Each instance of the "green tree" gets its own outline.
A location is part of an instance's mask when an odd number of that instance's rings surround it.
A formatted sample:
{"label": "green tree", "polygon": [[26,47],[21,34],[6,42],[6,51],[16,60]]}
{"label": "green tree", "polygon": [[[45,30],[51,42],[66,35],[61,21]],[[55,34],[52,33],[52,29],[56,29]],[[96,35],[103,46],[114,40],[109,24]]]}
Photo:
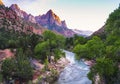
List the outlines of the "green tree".
{"label": "green tree", "polygon": [[70,50],[73,49],[74,45],[74,38],[72,37],[67,37],[65,41],[65,48]]}
{"label": "green tree", "polygon": [[80,60],[82,58],[89,58],[88,55],[88,50],[86,46],[87,45],[83,45],[79,44],[75,46],[73,52],[74,50],[74,52],[76,55],[76,59]]}
{"label": "green tree", "polygon": [[9,80],[10,77],[14,79],[18,78],[21,83],[23,80],[27,80],[31,79],[33,74],[33,70],[30,64],[30,62],[28,58],[24,55],[22,51],[19,51],[16,55],[16,57],[14,58],[4,60],[1,67],[2,73],[5,78],[5,79]]}
{"label": "green tree", "polygon": [[65,46],[65,37],[64,37],[61,35],[57,35],[56,38],[57,47],[63,49]]}
{"label": "green tree", "polygon": [[56,34],[53,32],[48,30],[43,33],[43,37],[45,41],[50,40],[50,41],[56,39]]}
{"label": "green tree", "polygon": [[44,60],[48,58],[47,57],[50,53],[49,49],[49,45],[48,41],[47,41],[37,44],[34,50],[35,54],[35,57],[38,59],[42,59],[40,60],[46,61]]}
{"label": "green tree", "polygon": [[112,80],[115,75],[117,69],[116,64],[113,62],[114,61],[108,58],[102,57],[103,58],[99,58],[96,60],[96,64],[91,68],[91,71],[88,75],[89,78],[93,80],[94,80],[93,76],[98,73],[100,77],[101,80],[105,80],[105,84],[113,84],[114,81]]}
{"label": "green tree", "polygon": [[88,54],[88,58],[89,56],[92,60],[93,59],[104,56],[105,52],[105,46],[103,42],[99,37],[95,36],[92,38],[92,39],[87,42],[86,46],[88,49],[88,53],[87,51]]}
{"label": "green tree", "polygon": [[57,35],[51,31],[45,31],[43,34],[43,42],[38,43],[35,48],[34,50],[36,58],[40,59],[44,61],[46,61],[44,60],[48,58],[49,63],[51,58],[50,56],[55,56],[55,60],[56,59],[60,58],[61,54],[60,56],[60,52],[62,55],[61,51],[62,52],[61,50],[64,46],[65,38],[63,36],[59,35]]}
{"label": "green tree", "polygon": [[[96,63],[91,69],[91,73],[90,71],[89,76],[92,80],[97,73],[98,73],[105,82],[105,84],[119,84],[120,82],[119,77],[120,79],[119,75],[120,71],[118,68],[120,60],[120,36],[119,38],[120,32],[120,7],[114,11],[110,14],[104,27],[106,27],[103,29],[105,29],[104,33],[106,37],[104,40],[106,42],[104,43],[105,49],[105,54],[104,51],[104,47],[103,50],[101,50],[102,48],[101,44],[104,42],[100,43],[102,42],[96,42],[98,43],[97,45],[99,46],[92,46],[97,43],[91,42],[95,44],[92,44],[88,42],[87,45],[89,44],[89,46],[87,46],[90,50],[91,51],[87,54],[91,54],[91,56],[96,57],[97,60],[96,59]],[[98,51],[96,47],[99,47],[97,48],[101,51]],[[95,55],[94,56],[95,51],[97,54]],[[97,58],[96,56],[98,53],[98,57]],[[102,52],[101,54],[99,53]],[[97,41],[99,41],[98,39]],[[100,47],[101,45],[101,49]],[[97,50],[94,50],[95,49]],[[101,57],[102,56],[104,57]]]}
{"label": "green tree", "polygon": [[103,41],[98,37],[96,36],[94,37],[85,44],[83,45],[79,44],[74,47],[74,51],[76,55],[76,57],[80,59],[81,58],[95,59],[99,57],[100,57],[104,56],[105,52],[105,47]]}
{"label": "green tree", "polygon": [[87,40],[85,37],[81,36],[79,36],[75,35],[74,38],[74,45],[80,44],[84,44],[88,41]]}
{"label": "green tree", "polygon": [[101,75],[105,76],[109,76],[113,74],[115,70],[114,69],[113,67],[115,66],[114,62],[112,62],[114,61],[108,58],[103,58],[105,57],[101,58],[98,58],[96,61],[96,65],[94,67],[96,68],[94,69],[98,71],[97,72]]}

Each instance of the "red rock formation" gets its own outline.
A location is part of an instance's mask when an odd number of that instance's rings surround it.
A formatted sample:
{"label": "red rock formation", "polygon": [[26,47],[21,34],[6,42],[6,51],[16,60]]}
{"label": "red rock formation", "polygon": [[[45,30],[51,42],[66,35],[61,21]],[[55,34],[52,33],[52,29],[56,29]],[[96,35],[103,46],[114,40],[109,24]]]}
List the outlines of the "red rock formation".
{"label": "red rock formation", "polygon": [[65,36],[69,37],[74,35],[76,33],[71,30],[72,29],[67,28],[66,22],[65,21],[61,21],[59,17],[60,16],[58,16],[51,10],[49,10],[46,14],[40,15],[35,17],[36,21],[36,22],[49,29],[50,30],[54,31]]}
{"label": "red rock formation", "polygon": [[28,14],[24,11],[19,8],[17,4],[13,4],[9,7],[16,12],[18,16],[21,16],[19,17],[26,19],[24,20],[31,21],[32,23],[36,23],[35,17],[33,15],[29,14]]}
{"label": "red rock formation", "polygon": [[4,49],[6,50],[0,50],[0,61],[4,60],[4,59],[13,57],[14,55],[15,54],[8,49]]}
{"label": "red rock formation", "polygon": [[56,32],[65,36],[69,36],[67,37],[72,36],[75,34],[72,30],[68,29],[65,21],[61,21],[59,17],[60,16],[58,16],[51,10],[50,10],[45,14],[37,16],[34,17],[33,15],[29,14],[28,14],[24,11],[19,8],[17,4],[14,4],[9,7],[16,12],[18,16],[19,16],[24,19],[24,20],[29,21],[33,23],[37,23],[48,29]]}
{"label": "red rock formation", "polygon": [[0,0],[0,5],[4,5],[2,1],[3,0]]}
{"label": "red rock formation", "polygon": [[[14,29],[16,31],[28,33],[33,33],[31,32],[36,33],[36,32],[33,31],[37,29],[37,30],[41,32],[37,33],[38,34],[41,34],[42,32],[45,28],[44,28],[38,24],[30,22],[31,21],[27,21],[18,16],[18,14],[10,8],[8,8],[3,5],[4,6],[0,6],[0,26],[1,24],[0,28],[10,29]],[[20,9],[16,6],[15,4],[16,8]]]}

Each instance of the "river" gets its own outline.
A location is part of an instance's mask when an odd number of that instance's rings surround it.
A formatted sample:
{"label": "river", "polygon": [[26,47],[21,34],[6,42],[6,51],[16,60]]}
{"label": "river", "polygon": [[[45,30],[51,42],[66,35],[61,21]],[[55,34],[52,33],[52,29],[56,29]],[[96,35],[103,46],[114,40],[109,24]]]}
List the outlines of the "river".
{"label": "river", "polygon": [[67,65],[64,69],[59,76],[59,78],[57,82],[57,84],[92,84],[92,81],[89,80],[87,76],[88,72],[90,71],[90,67],[86,65],[83,61],[80,60],[80,61],[75,60],[75,54],[71,52],[64,50],[66,57],[70,62],[71,63]]}

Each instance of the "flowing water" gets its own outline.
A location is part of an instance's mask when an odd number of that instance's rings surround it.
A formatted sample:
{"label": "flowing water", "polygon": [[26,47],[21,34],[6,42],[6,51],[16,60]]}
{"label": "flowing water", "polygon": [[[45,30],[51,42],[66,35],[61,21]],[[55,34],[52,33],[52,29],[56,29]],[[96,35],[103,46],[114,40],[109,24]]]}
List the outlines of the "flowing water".
{"label": "flowing water", "polygon": [[89,68],[91,68],[85,64],[84,63],[81,59],[80,61],[75,60],[75,54],[71,52],[67,51],[64,50],[65,54],[66,54],[66,58],[70,61],[70,64],[66,66],[62,72],[61,73],[58,80],[57,84],[92,84],[92,82],[88,79],[87,75],[90,70]]}

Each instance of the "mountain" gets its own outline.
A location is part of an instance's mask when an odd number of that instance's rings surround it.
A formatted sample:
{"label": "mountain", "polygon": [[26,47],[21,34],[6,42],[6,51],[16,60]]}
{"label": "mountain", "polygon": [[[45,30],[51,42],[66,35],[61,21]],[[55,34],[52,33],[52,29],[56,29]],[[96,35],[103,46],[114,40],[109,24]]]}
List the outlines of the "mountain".
{"label": "mountain", "polygon": [[17,4],[13,4],[9,7],[16,12],[18,16],[22,17],[20,18],[24,18],[24,19],[33,23],[36,23],[36,21],[33,15],[29,14],[28,14],[24,11],[19,8]]}
{"label": "mountain", "polygon": [[3,0],[0,0],[0,5],[4,5],[2,1]]}
{"label": "mountain", "polygon": [[60,16],[58,16],[51,10],[50,10],[45,14],[44,14],[41,16],[36,16],[36,18],[35,16],[36,22],[49,29],[50,30],[52,30],[61,34],[65,36],[69,36],[67,37],[72,36],[75,34],[71,29],[68,29],[65,21],[61,21],[59,17]]}
{"label": "mountain", "polygon": [[91,34],[91,36],[89,36],[90,38],[94,36],[97,36],[101,38],[102,39],[106,39],[106,25],[103,26],[99,29]]}
{"label": "mountain", "polygon": [[78,35],[86,37],[90,36],[93,32],[91,31],[84,31],[76,29],[72,30]]}
{"label": "mountain", "polygon": [[14,29],[15,31],[27,33],[31,33],[42,34],[42,32],[46,29],[41,26],[41,25],[33,23],[29,21],[24,20],[23,18],[19,17],[17,13],[10,8],[6,7],[3,5],[1,6],[0,7],[0,28],[3,28],[11,30]]}
{"label": "mountain", "polygon": [[[120,28],[120,18],[119,17],[120,17],[120,4],[119,4],[119,7],[110,14],[109,14],[109,17],[105,23],[106,24],[97,31],[93,33],[93,35],[92,36],[96,35],[102,38],[102,39],[106,39],[107,37],[109,37],[109,36],[114,36],[114,38],[115,38],[115,35],[117,36],[116,34],[118,34],[119,37],[120,31],[119,31],[119,28]],[[115,39],[114,40],[115,40]]]}
{"label": "mountain", "polygon": [[74,35],[76,33],[74,32],[70,29],[67,27],[65,20],[63,21],[60,20],[59,16],[58,16],[51,10],[50,10],[45,14],[33,17],[35,16],[32,16],[34,15],[28,14],[24,11],[19,8],[17,4],[13,4],[9,7],[16,12],[19,17],[20,15],[20,17],[25,19],[27,21],[31,21],[32,23],[36,23],[41,25],[46,28],[48,28],[48,29],[60,34],[61,34],[65,36],[70,37]]}
{"label": "mountain", "polygon": [[105,32],[105,25],[103,26],[92,34],[93,35],[99,35],[97,36],[104,34]]}
{"label": "mountain", "polygon": [[19,8],[17,4],[13,4],[9,7],[16,12],[18,16],[22,18],[27,21],[31,21],[30,22],[39,24],[45,28],[46,28],[55,32],[56,33],[61,34],[67,37],[70,37],[74,35],[75,34],[77,34],[81,36],[85,36],[85,37],[89,36],[94,32],[88,31],[83,31],[75,29],[73,30],[68,28],[66,23],[64,19],[64,21],[60,21],[62,20],[58,17],[60,16],[58,16],[53,12],[54,11],[50,9],[47,13],[42,15],[36,16],[34,16],[25,12],[26,11],[21,10],[20,7]]}
{"label": "mountain", "polygon": [[44,26],[48,26],[49,27],[51,25],[55,25],[60,27],[67,28],[66,23],[65,21],[61,21],[59,17],[51,10],[50,9],[47,13],[41,16],[37,16],[35,17],[37,22],[43,25]]}

